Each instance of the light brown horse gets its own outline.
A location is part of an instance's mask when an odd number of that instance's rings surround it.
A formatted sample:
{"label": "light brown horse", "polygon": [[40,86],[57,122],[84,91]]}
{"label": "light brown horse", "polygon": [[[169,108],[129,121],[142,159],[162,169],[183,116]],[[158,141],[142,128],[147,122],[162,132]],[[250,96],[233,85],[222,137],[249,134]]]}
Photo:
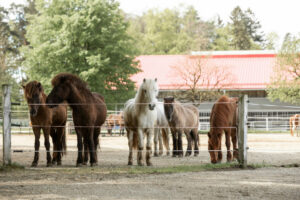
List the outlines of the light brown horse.
{"label": "light brown horse", "polygon": [[298,114],[294,114],[296,115],[293,115],[289,118],[290,132],[293,137],[294,135],[293,131],[297,130],[296,131],[297,135],[298,138],[300,136],[299,131],[296,129],[299,127],[300,123],[300,115]]}
{"label": "light brown horse", "polygon": [[[76,166],[80,166],[87,163],[88,159],[88,151],[90,155],[90,162],[91,166],[97,165],[97,149],[99,142],[98,137],[101,131],[101,126],[105,123],[107,108],[104,99],[100,94],[96,93],[92,93],[85,82],[81,80],[78,76],[68,73],[61,73],[52,78],[52,84],[53,88],[48,96],[46,101],[48,106],[52,108],[56,107],[62,102],[66,101],[72,109],[73,120],[77,136],[77,140],[78,154]],[[85,147],[84,160],[82,154],[83,150],[83,142]]]}
{"label": "light brown horse", "polygon": [[57,161],[57,165],[61,165],[61,158],[63,154],[66,150],[66,136],[64,127],[66,123],[67,117],[67,106],[59,106],[54,109],[50,109],[45,105],[47,97],[43,90],[42,84],[36,81],[31,81],[23,87],[24,91],[24,95],[29,107],[30,113],[30,118],[32,127],[35,137],[35,148],[34,159],[31,165],[34,167],[38,165],[39,155],[39,151],[40,141],[39,143],[40,136],[40,132],[42,129],[44,134],[45,140],[45,145],[47,153],[47,166],[51,165],[50,145],[49,138],[49,134],[52,138],[53,144],[53,158],[52,162],[54,165]]}
{"label": "light brown horse", "polygon": [[108,134],[112,135],[112,130],[115,126],[119,126],[120,130],[120,135],[123,135],[124,133],[125,126],[124,125],[123,112],[118,113],[120,114],[111,114],[107,117],[106,121],[106,125],[108,133]]}
{"label": "light brown horse", "polygon": [[174,100],[174,97],[165,97],[164,100],[164,111],[170,127],[173,139],[173,157],[179,156],[179,157],[183,156],[182,138],[182,134],[185,133],[188,142],[187,149],[185,156],[190,156],[192,152],[192,143],[194,143],[194,156],[197,156],[199,153],[199,137],[198,133],[199,117],[199,111],[195,106],[191,105],[182,105],[181,103]]}
{"label": "light brown horse", "polygon": [[229,163],[232,159],[232,155],[230,149],[230,137],[231,137],[234,153],[233,151],[234,158],[238,159],[237,142],[237,130],[238,126],[237,117],[237,104],[238,98],[230,98],[226,96],[221,96],[214,105],[211,112],[210,119],[210,132],[208,132],[208,148],[211,160],[211,163],[221,162],[222,158],[221,145],[222,135],[224,130],[226,136],[227,160]]}

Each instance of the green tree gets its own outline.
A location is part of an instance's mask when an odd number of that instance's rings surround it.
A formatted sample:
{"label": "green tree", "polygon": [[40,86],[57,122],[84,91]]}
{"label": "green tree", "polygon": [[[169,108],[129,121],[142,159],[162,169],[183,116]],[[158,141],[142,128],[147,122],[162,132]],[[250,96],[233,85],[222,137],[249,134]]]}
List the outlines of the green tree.
{"label": "green tree", "polygon": [[26,67],[26,71],[30,78],[41,81],[48,92],[51,87],[50,84],[51,79],[59,72],[70,72],[78,75],[88,83],[92,91],[99,92],[104,95],[107,103],[123,102],[134,95],[134,84],[129,77],[139,71],[134,61],[134,45],[131,38],[126,32],[128,26],[119,8],[119,4],[112,0],[95,0],[91,1],[79,0],[75,1],[71,0],[60,0],[46,1],[40,0],[35,3],[40,14],[32,16],[27,31],[27,36],[30,46],[23,49],[26,59],[24,63]]}
{"label": "green tree", "polygon": [[271,84],[268,88],[267,92],[270,99],[273,100],[279,99],[280,101],[285,102],[295,103],[299,104],[300,94],[300,33],[298,37],[290,34],[286,34],[285,38],[283,42],[282,46],[277,58],[277,64],[275,67],[275,74]]}
{"label": "green tree", "polygon": [[226,27],[220,17],[218,17],[216,22],[215,29],[215,34],[212,41],[212,49],[215,50],[233,50],[234,48],[232,44],[233,39],[233,35],[231,33],[231,25],[227,23]]}
{"label": "green tree", "polygon": [[238,5],[231,13],[230,19],[231,21],[231,33],[233,36],[233,40],[232,42],[235,49],[240,50],[261,49],[262,49],[264,40],[263,37],[263,33],[258,30],[262,27],[261,26],[259,22],[255,17],[254,13],[249,9],[245,11],[243,11]]}

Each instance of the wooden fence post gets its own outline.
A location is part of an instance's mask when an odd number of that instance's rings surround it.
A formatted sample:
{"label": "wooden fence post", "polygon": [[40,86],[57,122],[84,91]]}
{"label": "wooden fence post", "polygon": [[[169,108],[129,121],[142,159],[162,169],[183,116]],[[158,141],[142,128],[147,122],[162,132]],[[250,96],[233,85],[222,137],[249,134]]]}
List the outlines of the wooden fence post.
{"label": "wooden fence post", "polygon": [[248,103],[248,97],[247,95],[243,95],[239,98],[238,109],[238,115],[239,119],[238,130],[238,140],[239,156],[239,160],[238,158],[241,167],[244,168],[248,167],[247,166],[247,123]]}
{"label": "wooden fence post", "polygon": [[2,101],[3,111],[3,165],[7,165],[11,164],[11,85],[5,84],[3,86],[2,84],[3,97]]}

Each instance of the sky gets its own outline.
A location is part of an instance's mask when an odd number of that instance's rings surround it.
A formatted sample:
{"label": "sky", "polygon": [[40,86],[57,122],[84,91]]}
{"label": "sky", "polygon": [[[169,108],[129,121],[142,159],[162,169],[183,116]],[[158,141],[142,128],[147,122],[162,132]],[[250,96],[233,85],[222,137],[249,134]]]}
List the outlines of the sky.
{"label": "sky", "polygon": [[[166,8],[174,8],[181,9],[188,5],[193,5],[198,12],[200,17],[205,20],[215,19],[219,15],[223,21],[227,22],[231,12],[237,5],[244,9],[250,8],[254,13],[256,17],[260,22],[262,26],[262,31],[265,33],[276,32],[280,36],[281,41],[287,32],[294,34],[300,33],[300,14],[299,10],[300,6],[300,0],[116,0],[120,2],[120,8],[126,12],[132,14],[141,15],[149,9],[156,8],[162,10]],[[22,3],[26,0],[0,0],[0,5],[7,7],[13,2],[18,3]]]}

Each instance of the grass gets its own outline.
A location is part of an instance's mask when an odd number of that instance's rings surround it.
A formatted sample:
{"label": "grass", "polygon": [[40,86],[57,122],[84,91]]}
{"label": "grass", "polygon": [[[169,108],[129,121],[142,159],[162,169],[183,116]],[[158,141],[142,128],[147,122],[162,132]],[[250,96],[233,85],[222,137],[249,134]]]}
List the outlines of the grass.
{"label": "grass", "polygon": [[17,163],[10,163],[12,164],[0,166],[0,172],[11,172],[17,170],[24,170],[25,168],[25,167]]}

